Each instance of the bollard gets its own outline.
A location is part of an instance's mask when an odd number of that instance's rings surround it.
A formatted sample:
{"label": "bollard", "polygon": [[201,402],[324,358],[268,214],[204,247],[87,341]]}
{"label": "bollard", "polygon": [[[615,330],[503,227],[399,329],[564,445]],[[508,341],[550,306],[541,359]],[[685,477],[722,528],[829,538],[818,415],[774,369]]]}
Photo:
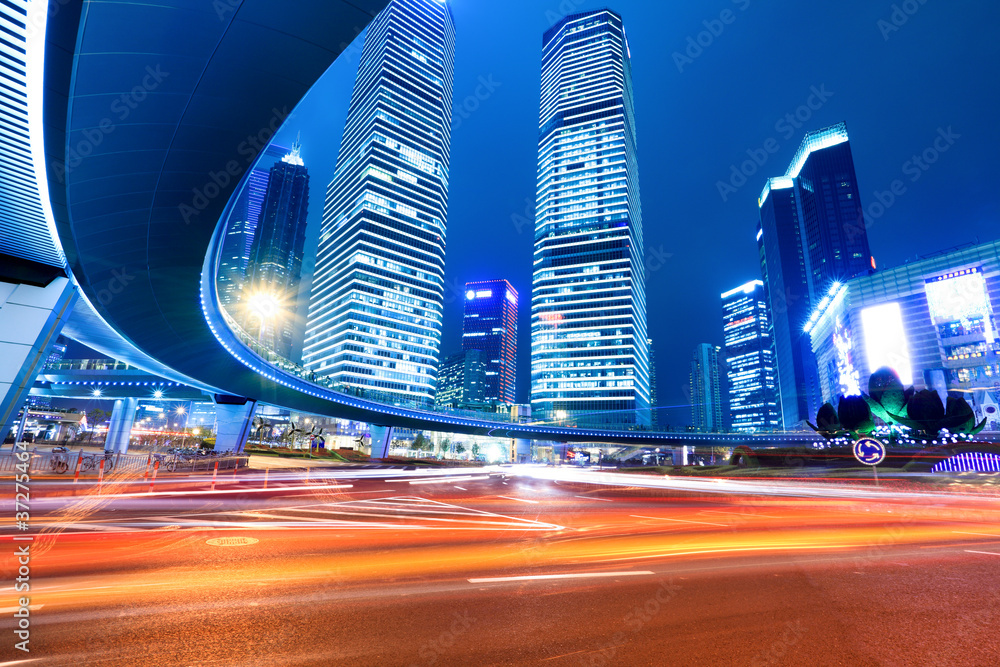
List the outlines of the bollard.
{"label": "bollard", "polygon": [[158,459],[153,466],[153,473],[150,479],[149,493],[153,493],[153,490],[158,469],[160,465],[160,461]]}
{"label": "bollard", "polygon": [[218,461],[216,461],[214,469],[212,481],[211,486],[211,490],[214,491],[215,489],[216,481],[218,470],[219,465]]}
{"label": "bollard", "polygon": [[234,465],[233,466],[233,476],[235,482],[237,474],[238,468],[238,460],[233,460]]}
{"label": "bollard", "polygon": [[98,491],[98,495],[102,495],[102,488],[104,472],[105,463],[105,459],[100,460],[99,470]]}
{"label": "bollard", "polygon": [[147,461],[147,465],[144,474],[143,478],[144,482],[148,477],[149,473],[149,471],[152,461],[152,454],[150,454]]}
{"label": "bollard", "polygon": [[83,450],[81,449],[78,456],[78,460],[75,467],[74,484],[78,483],[80,473],[82,464],[82,458]]}

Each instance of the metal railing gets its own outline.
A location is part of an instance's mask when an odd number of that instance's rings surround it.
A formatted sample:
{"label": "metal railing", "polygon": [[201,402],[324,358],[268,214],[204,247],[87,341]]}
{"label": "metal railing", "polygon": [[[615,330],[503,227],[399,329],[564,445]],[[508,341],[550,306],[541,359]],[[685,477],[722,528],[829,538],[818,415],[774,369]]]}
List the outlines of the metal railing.
{"label": "metal railing", "polygon": [[[160,461],[160,470],[164,472],[190,472],[214,470],[216,462],[220,470],[247,467],[250,457],[244,455],[226,456],[204,456],[186,457],[170,454],[125,455],[117,454],[109,457],[111,462],[104,474],[131,474],[142,475],[152,466],[152,462]],[[63,453],[29,452],[27,463],[28,474],[56,474],[74,476],[77,463],[80,458],[80,451],[72,451]],[[24,452],[11,453],[6,451],[0,455],[0,473],[22,472],[17,465],[25,463],[18,455]],[[81,466],[81,475],[99,475],[99,465],[104,455],[83,452],[82,457],[95,459],[93,467],[85,470]],[[65,469],[58,465],[58,461],[66,464]]]}

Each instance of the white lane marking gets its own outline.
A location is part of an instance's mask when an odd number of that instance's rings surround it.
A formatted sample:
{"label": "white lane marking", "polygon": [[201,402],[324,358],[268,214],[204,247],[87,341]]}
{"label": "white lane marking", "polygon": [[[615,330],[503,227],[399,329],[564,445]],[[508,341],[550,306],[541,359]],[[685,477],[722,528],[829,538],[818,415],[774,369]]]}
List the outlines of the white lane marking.
{"label": "white lane marking", "polygon": [[476,578],[468,579],[468,583],[487,583],[517,581],[550,580],[584,578],[599,578],[629,576],[652,575],[656,573],[650,571],[620,571],[616,572],[579,573],[571,574],[531,575],[506,577],[484,578]]}
{"label": "white lane marking", "polygon": [[498,496],[496,497],[501,498],[521,502],[535,504],[540,504],[540,501],[533,500],[527,499],[523,499],[514,497],[502,496]]}
{"label": "white lane marking", "polygon": [[973,553],[978,554],[989,555],[1000,556],[1000,553],[988,552],[978,551],[968,550],[964,550],[968,553]]}
{"label": "white lane marking", "polygon": [[36,662],[43,658],[36,658],[33,659],[18,660],[0,663],[0,667],[14,667],[15,665],[19,665],[26,664],[32,662]]}
{"label": "white lane marking", "polygon": [[577,498],[590,500],[608,502],[613,502],[613,500],[586,496],[573,496]]}
{"label": "white lane marking", "polygon": [[466,491],[467,491],[467,489],[456,485],[455,488],[459,490]]}
{"label": "white lane marking", "polygon": [[734,515],[746,517],[757,517],[777,519],[781,519],[782,517],[767,515],[760,514],[752,512],[733,512],[713,510],[704,510],[700,513],[718,513]]}
{"label": "white lane marking", "polygon": [[729,527],[728,524],[722,524],[707,522],[687,520],[676,519],[660,517],[656,517],[637,515],[629,515],[634,518],[639,518],[657,520],[698,524],[717,526],[725,527]]}
{"label": "white lane marking", "polygon": [[960,534],[974,535],[979,536],[1000,537],[1000,535],[996,534],[990,534],[970,532],[960,531],[952,531],[953,533]]}

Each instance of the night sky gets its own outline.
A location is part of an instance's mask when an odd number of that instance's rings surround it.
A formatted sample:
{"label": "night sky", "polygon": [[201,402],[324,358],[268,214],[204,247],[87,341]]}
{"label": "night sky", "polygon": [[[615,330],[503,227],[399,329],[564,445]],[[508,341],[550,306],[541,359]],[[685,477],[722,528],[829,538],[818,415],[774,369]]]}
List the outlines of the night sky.
{"label": "night sky", "polygon": [[[983,0],[912,0],[901,2],[893,24],[894,3],[865,0],[819,3],[722,0],[683,2],[557,0],[451,0],[457,31],[454,100],[459,107],[485,79],[495,89],[456,125],[452,140],[443,354],[460,348],[462,307],[459,291],[466,281],[506,277],[521,294],[518,381],[519,400],[529,400],[529,321],[541,34],[563,14],[609,6],[624,17],[632,58],[641,194],[647,257],[648,323],[656,349],[663,424],[686,424],[690,418],[686,390],[690,355],[699,342],[722,343],[720,293],[761,276],[755,241],[757,199],[766,177],[783,175],[805,131],[847,121],[865,209],[898,178],[907,190],[883,211],[871,210],[868,240],[881,268],[964,243],[1000,238],[998,86],[1000,3]],[[311,175],[310,232],[317,237],[326,186],[332,177],[360,52],[360,40],[340,58],[290,119],[276,140],[286,146],[301,132],[304,158]],[[781,148],[723,201],[718,184],[772,138]],[[925,171],[905,166],[950,128],[954,143]],[[785,117],[798,112],[805,121],[795,130]],[[315,240],[307,245],[306,271],[310,268]],[[689,44],[703,32],[701,53]],[[818,109],[799,108],[811,101]]]}

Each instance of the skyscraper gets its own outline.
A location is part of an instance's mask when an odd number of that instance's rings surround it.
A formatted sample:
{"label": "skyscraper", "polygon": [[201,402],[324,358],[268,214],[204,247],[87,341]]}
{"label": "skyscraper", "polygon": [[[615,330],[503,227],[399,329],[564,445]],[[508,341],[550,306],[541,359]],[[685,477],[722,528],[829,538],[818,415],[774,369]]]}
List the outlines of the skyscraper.
{"label": "skyscraper", "polygon": [[781,422],[777,390],[777,379],[770,323],[763,282],[755,280],[722,294],[724,336],[725,340],[725,365],[728,376],[729,407],[732,429],[743,432],[780,428]]}
{"label": "skyscraper", "polygon": [[660,427],[660,412],[656,366],[655,350],[652,339],[648,339],[650,382],[650,425],[653,430],[658,430]]}
{"label": "skyscraper", "polygon": [[471,349],[450,356],[441,363],[435,400],[435,408],[457,408],[481,405],[486,402],[485,391],[487,385],[486,366],[483,353],[479,350]]}
{"label": "skyscraper", "polygon": [[219,264],[218,289],[220,302],[238,322],[245,323],[239,305],[246,280],[246,272],[250,259],[251,250],[270,176],[271,165],[289,152],[287,148],[272,144],[265,149],[261,158],[248,175],[245,186],[237,198],[229,216]]}
{"label": "skyscraper", "polygon": [[466,283],[465,306],[463,328],[463,350],[482,350],[485,366],[486,382],[483,401],[497,403],[515,403],[515,389],[517,330],[517,314],[518,294],[506,279],[492,281]]}
{"label": "skyscraper", "polygon": [[454,57],[454,21],[448,3],[435,0],[393,0],[368,27],[335,174],[328,190],[312,288],[304,361],[306,368],[347,387],[396,395],[429,403],[434,399],[441,337]]}
{"label": "skyscraper", "polygon": [[284,358],[295,361],[299,354],[292,347],[296,329],[299,325],[298,298],[308,211],[309,179],[308,172],[300,156],[300,147],[297,143],[293,149],[271,168],[267,188],[251,250],[246,276],[249,292],[243,306],[245,310],[245,328],[266,347]]}
{"label": "skyscraper", "polygon": [[719,432],[725,428],[724,414],[726,410],[723,399],[720,357],[720,348],[709,344],[701,344],[696,347],[692,357],[690,377],[690,385],[692,416],[692,425],[698,430],[708,432]]}
{"label": "skyscraper", "polygon": [[858,185],[846,126],[843,123],[806,134],[785,175],[768,180],[759,199],[760,221],[757,237],[767,298],[771,311],[781,408],[784,428],[792,428],[813,416],[821,401],[816,365],[808,339],[803,332],[809,316],[831,284],[864,272],[873,267],[862,211]]}
{"label": "skyscraper", "polygon": [[614,426],[649,425],[649,369],[643,253],[643,241],[629,49],[621,16],[605,9],[567,16],[543,35],[531,328],[531,403],[536,417],[566,419],[578,424]]}

